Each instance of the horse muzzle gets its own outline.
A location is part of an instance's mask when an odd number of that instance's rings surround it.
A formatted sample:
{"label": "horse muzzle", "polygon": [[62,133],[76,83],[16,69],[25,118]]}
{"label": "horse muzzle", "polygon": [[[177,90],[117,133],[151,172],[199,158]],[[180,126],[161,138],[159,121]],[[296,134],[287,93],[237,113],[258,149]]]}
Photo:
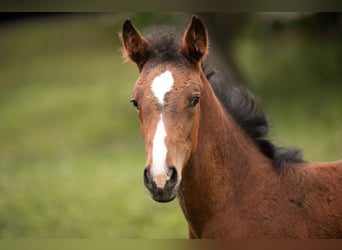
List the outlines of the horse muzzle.
{"label": "horse muzzle", "polygon": [[177,193],[178,174],[176,168],[172,166],[173,167],[168,167],[168,173],[166,174],[159,175],[153,176],[149,167],[146,167],[144,171],[144,182],[145,186],[149,191],[152,198],[153,199],[158,202],[170,202],[176,197]]}

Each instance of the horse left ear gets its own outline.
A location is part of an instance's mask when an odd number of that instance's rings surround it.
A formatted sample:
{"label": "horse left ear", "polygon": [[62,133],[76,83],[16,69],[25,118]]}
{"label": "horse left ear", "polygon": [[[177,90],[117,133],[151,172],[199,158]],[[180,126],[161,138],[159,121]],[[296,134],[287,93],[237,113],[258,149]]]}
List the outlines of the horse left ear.
{"label": "horse left ear", "polygon": [[121,38],[123,45],[123,53],[124,57],[128,58],[137,64],[138,67],[141,72],[143,66],[147,60],[149,55],[149,53],[148,49],[149,45],[147,41],[133,25],[130,20],[126,20],[124,24],[122,29]]}
{"label": "horse left ear", "polygon": [[196,63],[200,62],[206,55],[208,51],[208,37],[207,30],[205,26],[201,20],[197,17],[193,15],[190,23],[183,36],[183,41],[182,50],[184,54],[191,62]]}

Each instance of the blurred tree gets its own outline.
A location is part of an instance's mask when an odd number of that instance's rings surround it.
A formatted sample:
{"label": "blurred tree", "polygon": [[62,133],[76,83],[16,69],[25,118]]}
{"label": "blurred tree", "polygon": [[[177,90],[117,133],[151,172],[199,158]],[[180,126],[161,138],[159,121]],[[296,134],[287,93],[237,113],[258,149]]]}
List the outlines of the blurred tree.
{"label": "blurred tree", "polygon": [[232,45],[233,37],[237,35],[245,26],[250,15],[251,14],[245,13],[196,13],[204,22],[208,28],[210,39],[210,54],[209,61],[216,65],[221,69],[220,73],[224,75],[225,79],[229,82],[237,82],[241,83],[245,82],[243,75],[240,70],[236,63],[234,58]]}
{"label": "blurred tree", "polygon": [[[338,12],[335,13],[331,12],[327,13],[289,12],[237,13],[207,13],[201,12],[195,14],[203,20],[208,28],[210,39],[210,55],[208,60],[212,65],[217,65],[217,69],[223,69],[218,71],[228,82],[236,82],[246,84],[246,79],[236,62],[234,54],[233,42],[235,37],[241,33],[247,26],[254,22],[262,31],[270,35],[280,32],[285,29],[294,29],[298,30],[304,35],[312,35],[315,37],[323,39],[330,35],[336,36],[341,36],[342,32],[342,13]],[[193,14],[187,13],[188,18]]]}

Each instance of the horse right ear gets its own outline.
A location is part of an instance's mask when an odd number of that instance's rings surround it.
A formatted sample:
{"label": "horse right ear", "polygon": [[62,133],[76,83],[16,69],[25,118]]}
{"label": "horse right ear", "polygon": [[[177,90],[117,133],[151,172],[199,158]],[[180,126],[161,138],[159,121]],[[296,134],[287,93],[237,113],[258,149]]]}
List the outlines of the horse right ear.
{"label": "horse right ear", "polygon": [[183,43],[182,50],[185,55],[190,61],[194,63],[198,63],[205,57],[208,52],[208,37],[207,30],[205,26],[201,20],[197,17],[193,15],[190,23],[183,36]]}
{"label": "horse right ear", "polygon": [[123,54],[125,58],[127,58],[136,63],[140,71],[141,71],[144,64],[147,60],[149,55],[148,48],[149,45],[147,41],[133,25],[130,20],[126,20],[123,25],[121,36],[121,40],[123,45]]}

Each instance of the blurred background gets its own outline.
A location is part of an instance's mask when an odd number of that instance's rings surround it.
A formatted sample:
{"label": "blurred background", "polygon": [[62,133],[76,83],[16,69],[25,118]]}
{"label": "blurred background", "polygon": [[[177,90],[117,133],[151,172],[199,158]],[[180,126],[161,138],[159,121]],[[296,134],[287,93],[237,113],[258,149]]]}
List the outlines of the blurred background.
{"label": "blurred background", "polygon": [[[132,64],[123,62],[120,50],[121,45],[118,34],[124,21],[128,18],[142,31],[153,24],[173,25],[178,31],[183,32],[189,21],[191,13],[3,13],[0,18],[0,238],[187,238],[187,226],[177,201],[161,205],[151,200],[143,184],[142,174],[145,162],[144,147],[136,114],[129,102],[131,91],[138,74],[137,68]],[[211,55],[218,68],[224,68],[223,72],[229,81],[243,83],[253,92],[264,111],[271,119],[273,128],[270,137],[283,146],[295,146],[301,148],[307,161],[330,161],[342,159],[342,14],[337,13],[197,13],[208,26],[211,44]]]}

